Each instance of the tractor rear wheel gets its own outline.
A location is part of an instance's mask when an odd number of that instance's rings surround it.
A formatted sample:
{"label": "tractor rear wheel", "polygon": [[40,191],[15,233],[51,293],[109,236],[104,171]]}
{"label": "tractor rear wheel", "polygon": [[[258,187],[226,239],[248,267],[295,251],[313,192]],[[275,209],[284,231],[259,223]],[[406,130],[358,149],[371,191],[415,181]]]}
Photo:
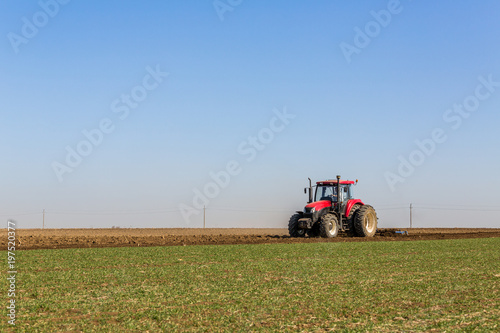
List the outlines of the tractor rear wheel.
{"label": "tractor rear wheel", "polygon": [[337,236],[338,232],[338,228],[337,219],[335,215],[333,214],[327,214],[322,217],[320,222],[319,229],[321,237],[328,238],[332,238]]}
{"label": "tractor rear wheel", "polygon": [[354,229],[357,236],[362,237],[370,237],[374,236],[377,229],[377,218],[376,213],[373,207],[368,205],[364,205],[357,210],[354,217]]}
{"label": "tractor rear wheel", "polygon": [[350,236],[354,236],[356,235],[354,225],[355,216],[357,211],[363,205],[357,204],[355,204],[351,209],[349,213],[349,215],[344,223],[347,225],[346,228],[346,234]]}
{"label": "tractor rear wheel", "polygon": [[288,227],[289,233],[291,237],[305,237],[306,231],[305,233],[305,229],[298,228],[298,222],[300,218],[300,214],[296,214],[292,215],[289,221]]}

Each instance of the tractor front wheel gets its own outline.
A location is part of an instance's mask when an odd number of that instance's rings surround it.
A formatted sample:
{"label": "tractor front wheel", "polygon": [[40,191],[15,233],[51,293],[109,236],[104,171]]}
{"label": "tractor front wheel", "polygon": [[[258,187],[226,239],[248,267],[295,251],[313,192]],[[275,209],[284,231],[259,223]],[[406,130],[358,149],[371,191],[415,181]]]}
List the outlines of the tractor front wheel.
{"label": "tractor front wheel", "polygon": [[354,217],[354,227],[356,235],[360,237],[370,237],[374,236],[377,229],[377,218],[376,213],[373,207],[368,205],[364,205],[357,210]]}
{"label": "tractor front wheel", "polygon": [[292,215],[289,221],[288,227],[289,233],[291,237],[305,237],[306,231],[305,233],[305,229],[298,228],[298,222],[300,218],[300,214],[296,214]]}
{"label": "tractor front wheel", "polygon": [[337,236],[338,232],[338,228],[337,219],[335,215],[331,214],[325,214],[321,219],[319,229],[321,237],[328,238],[332,238]]}

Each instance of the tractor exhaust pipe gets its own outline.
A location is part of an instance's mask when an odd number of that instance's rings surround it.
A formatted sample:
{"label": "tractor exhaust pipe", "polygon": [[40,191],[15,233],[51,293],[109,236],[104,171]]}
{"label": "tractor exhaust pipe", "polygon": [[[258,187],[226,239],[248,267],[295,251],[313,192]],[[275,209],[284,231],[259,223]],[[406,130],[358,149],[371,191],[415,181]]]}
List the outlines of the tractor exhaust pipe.
{"label": "tractor exhaust pipe", "polygon": [[309,199],[308,203],[312,203],[313,202],[312,187],[312,183],[311,178],[308,178],[309,182]]}
{"label": "tractor exhaust pipe", "polygon": [[342,207],[342,203],[341,199],[342,197],[340,184],[340,180],[341,176],[339,175],[336,176],[337,180],[337,210],[339,223],[340,229],[343,229],[342,212],[341,213]]}

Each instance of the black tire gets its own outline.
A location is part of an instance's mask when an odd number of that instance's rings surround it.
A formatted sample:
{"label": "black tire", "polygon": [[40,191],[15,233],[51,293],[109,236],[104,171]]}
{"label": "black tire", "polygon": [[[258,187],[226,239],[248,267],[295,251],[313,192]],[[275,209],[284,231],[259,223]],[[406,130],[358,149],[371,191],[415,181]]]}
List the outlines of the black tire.
{"label": "black tire", "polygon": [[300,219],[300,215],[299,214],[295,214],[293,215],[292,215],[289,221],[288,227],[289,233],[291,237],[305,237],[306,234],[305,229],[302,229],[298,228],[298,220]]}
{"label": "black tire", "polygon": [[368,205],[364,205],[359,208],[356,212],[354,218],[354,229],[357,236],[362,237],[372,237],[375,235],[377,228],[377,218],[376,213],[373,207]]}
{"label": "black tire", "polygon": [[353,205],[349,213],[349,215],[345,223],[347,224],[347,228],[346,233],[348,236],[356,236],[355,230],[354,227],[354,218],[357,211],[363,205],[358,204],[354,204],[356,205]]}
{"label": "black tire", "polygon": [[332,238],[337,236],[338,232],[338,225],[336,216],[332,214],[326,214],[321,218],[319,228],[320,233],[321,237],[326,238]]}

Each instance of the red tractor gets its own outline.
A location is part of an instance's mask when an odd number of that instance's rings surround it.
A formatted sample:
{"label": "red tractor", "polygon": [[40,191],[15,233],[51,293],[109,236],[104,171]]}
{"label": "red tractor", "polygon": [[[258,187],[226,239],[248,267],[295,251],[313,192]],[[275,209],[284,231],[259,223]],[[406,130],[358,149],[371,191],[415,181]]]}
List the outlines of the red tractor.
{"label": "red tractor", "polygon": [[376,213],[373,207],[365,204],[359,199],[354,199],[352,193],[352,185],[357,184],[357,181],[341,180],[339,175],[336,180],[332,180],[320,181],[316,183],[315,195],[313,200],[313,185],[309,177],[309,188],[304,189],[305,194],[309,190],[309,200],[303,211],[298,211],[290,218],[288,226],[290,237],[304,237],[306,234],[311,237],[315,237],[319,236],[327,238],[336,237],[339,231],[345,232],[351,235],[355,235],[361,237],[370,237],[374,236],[377,229],[377,218]]}

